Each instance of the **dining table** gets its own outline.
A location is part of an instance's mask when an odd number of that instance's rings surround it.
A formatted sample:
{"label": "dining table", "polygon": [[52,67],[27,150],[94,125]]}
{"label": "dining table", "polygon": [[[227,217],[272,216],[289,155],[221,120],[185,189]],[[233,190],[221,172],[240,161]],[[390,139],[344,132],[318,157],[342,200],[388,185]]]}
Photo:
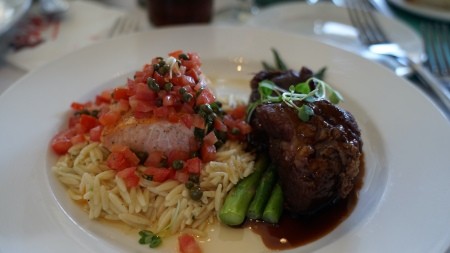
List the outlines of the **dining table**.
{"label": "dining table", "polygon": [[[224,51],[206,60],[211,65],[205,67],[220,85],[219,92],[232,93],[230,97],[247,94],[248,90],[237,80],[236,92],[213,75],[225,72],[242,74],[239,68],[253,65],[238,57],[221,61],[220,57],[236,49],[240,53],[248,51],[251,58],[261,51],[258,44],[268,47],[273,41],[286,48],[294,48],[297,41],[318,50],[317,54],[330,62],[330,75],[339,79],[339,87],[344,88],[344,107],[354,109],[362,129],[364,145],[365,179],[361,193],[362,198],[350,220],[317,244],[312,243],[288,252],[380,252],[398,252],[404,249],[409,252],[450,252],[450,231],[445,224],[450,224],[449,193],[448,150],[450,143],[450,109],[435,90],[396,59],[372,53],[358,40],[358,32],[353,26],[347,12],[345,0],[212,0],[211,19],[200,24],[155,25],[149,18],[149,3],[145,0],[66,0],[69,8],[58,15],[49,15],[42,12],[40,1],[22,0],[30,4],[9,31],[14,36],[0,37],[0,106],[0,113],[10,120],[0,119],[1,138],[8,140],[0,144],[1,196],[5,197],[0,208],[0,221],[7,223],[8,229],[0,222],[0,249],[30,250],[33,246],[40,249],[35,252],[59,252],[65,250],[66,241],[81,248],[69,248],[67,252],[99,252],[110,248],[119,252],[127,252],[126,247],[136,247],[136,240],[129,242],[130,233],[123,236],[101,225],[89,223],[86,215],[74,205],[50,171],[57,159],[48,142],[60,129],[62,115],[70,108],[56,108],[73,94],[75,99],[88,100],[87,91],[97,94],[106,87],[116,86],[129,75],[137,60],[150,59],[154,55],[142,56],[152,50],[146,44],[161,48],[181,45],[152,36],[173,37],[172,30],[184,35],[189,46],[210,51]],[[388,35],[397,43],[416,56],[427,73],[435,77],[439,85],[450,91],[450,80],[434,76],[428,66],[426,58],[426,45],[421,24],[426,21],[450,27],[450,10],[431,12],[403,6],[405,0],[367,0]],[[266,248],[255,251],[240,251],[244,235],[225,236],[216,231],[222,243],[219,252],[227,248],[239,252],[267,252]],[[29,217],[29,224],[21,220],[35,210],[10,210],[8,205],[36,208],[37,217],[44,217],[47,223]],[[33,190],[23,188],[15,197],[6,191],[24,183],[19,178],[27,177]],[[288,62],[296,62],[297,53],[284,51]],[[21,96],[29,85],[33,85],[34,95],[27,97]],[[30,130],[17,133],[12,119],[18,123],[17,129],[23,129],[26,123]],[[33,106],[46,109],[42,120]],[[420,248],[416,249],[404,244],[412,243],[409,238],[414,238]],[[117,29],[126,18],[130,22],[121,31]],[[269,33],[281,37],[280,42],[275,38],[264,40]],[[12,115],[11,111],[26,112],[33,116],[23,115]],[[26,230],[34,231],[32,235],[17,236]],[[48,169],[45,173],[37,172],[33,166]],[[46,245],[55,238],[60,238],[62,242]],[[48,211],[42,208],[44,201],[50,202]],[[17,213],[17,217],[4,217],[4,213]],[[104,59],[104,67],[96,55],[97,51]],[[44,232],[40,234],[34,224],[40,224]],[[80,68],[73,71],[66,71],[65,66]],[[311,63],[317,68],[319,60],[315,59]],[[58,75],[57,70],[73,76]],[[445,51],[443,57],[450,57],[450,51]],[[19,155],[22,148],[31,151]],[[421,234],[422,225],[429,234]],[[404,210],[403,200],[411,210]],[[206,40],[204,47],[196,42]],[[380,239],[386,245],[379,245],[376,239]],[[20,224],[14,228],[14,218]],[[49,80],[57,84],[41,83]],[[148,252],[140,248],[134,252]],[[113,53],[125,58],[114,58]],[[94,63],[83,63],[89,58]],[[373,87],[364,87],[365,81]],[[429,118],[437,122],[424,122]],[[418,238],[425,238],[423,242],[417,242]],[[3,10],[0,2],[0,19]],[[219,31],[229,32],[231,37]],[[245,37],[246,33],[255,37]]]}

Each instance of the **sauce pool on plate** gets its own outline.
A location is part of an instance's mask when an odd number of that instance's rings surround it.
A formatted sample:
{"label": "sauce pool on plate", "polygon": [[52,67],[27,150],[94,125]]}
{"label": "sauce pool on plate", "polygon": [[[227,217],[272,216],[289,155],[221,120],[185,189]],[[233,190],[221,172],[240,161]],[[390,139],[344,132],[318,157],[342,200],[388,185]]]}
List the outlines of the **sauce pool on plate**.
{"label": "sauce pool on plate", "polygon": [[358,197],[358,193],[362,186],[365,168],[363,156],[361,159],[360,172],[356,180],[355,187],[346,199],[342,199],[316,214],[310,216],[298,217],[294,217],[287,214],[283,214],[278,224],[272,224],[259,221],[247,220],[241,227],[248,228],[260,236],[266,247],[273,250],[283,250],[290,249],[305,245],[321,238],[335,229],[340,224],[351,215],[357,203]]}

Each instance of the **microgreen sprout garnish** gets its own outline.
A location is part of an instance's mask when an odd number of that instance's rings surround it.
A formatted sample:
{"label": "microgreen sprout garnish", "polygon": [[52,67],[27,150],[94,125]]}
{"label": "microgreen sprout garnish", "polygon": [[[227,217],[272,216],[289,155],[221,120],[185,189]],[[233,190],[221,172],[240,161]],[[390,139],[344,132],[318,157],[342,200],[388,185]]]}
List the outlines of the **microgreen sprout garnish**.
{"label": "microgreen sprout garnish", "polygon": [[[314,77],[312,77],[306,81],[295,85],[291,85],[288,90],[281,88],[271,81],[269,80],[264,80],[259,83],[258,92],[259,90],[260,99],[250,104],[249,105],[247,111],[247,120],[250,120],[252,113],[258,105],[272,103],[284,103],[288,106],[294,108],[297,112],[298,116],[302,121],[306,122],[314,115],[314,111],[308,103],[311,103],[320,100],[326,99],[334,104],[338,104],[343,98],[339,92],[335,90],[329,85],[323,81]],[[306,102],[299,106],[297,102]],[[311,87],[315,87],[312,90]]]}
{"label": "microgreen sprout garnish", "polygon": [[138,244],[146,245],[148,244],[150,248],[155,248],[159,246],[162,242],[162,240],[159,236],[148,230],[141,230],[139,233],[140,238],[138,242],[140,243]]}

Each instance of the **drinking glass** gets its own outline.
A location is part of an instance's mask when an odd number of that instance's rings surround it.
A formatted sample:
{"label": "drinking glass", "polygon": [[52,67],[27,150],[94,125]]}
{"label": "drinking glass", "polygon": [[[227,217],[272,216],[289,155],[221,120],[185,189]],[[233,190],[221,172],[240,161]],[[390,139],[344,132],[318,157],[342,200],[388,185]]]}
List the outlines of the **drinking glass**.
{"label": "drinking glass", "polygon": [[241,23],[245,22],[248,18],[257,13],[259,9],[256,4],[254,0],[234,0],[234,2],[231,6],[227,6],[223,8],[218,10],[215,14],[215,21],[221,23],[219,22],[236,23]]}

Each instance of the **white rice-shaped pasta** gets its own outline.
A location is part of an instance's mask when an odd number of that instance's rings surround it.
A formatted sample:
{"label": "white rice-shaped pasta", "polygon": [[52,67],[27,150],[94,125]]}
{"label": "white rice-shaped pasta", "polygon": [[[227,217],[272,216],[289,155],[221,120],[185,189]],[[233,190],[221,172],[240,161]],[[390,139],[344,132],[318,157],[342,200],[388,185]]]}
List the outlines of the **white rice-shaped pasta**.
{"label": "white rice-shaped pasta", "polygon": [[[251,173],[254,169],[254,154],[244,152],[245,147],[236,142],[226,142],[217,153],[217,160],[204,165],[200,180],[200,187],[203,192],[201,199],[197,201],[191,199],[189,190],[184,184],[174,180],[169,180],[162,183],[141,179],[137,187],[128,187],[123,179],[117,176],[117,171],[109,168],[106,163],[109,152],[99,143],[93,143],[83,143],[73,146],[66,155],[60,157],[52,169],[59,181],[66,186],[70,198],[81,203],[91,219],[103,218],[110,221],[121,222],[135,228],[151,230],[156,233],[175,234],[183,231],[200,236],[206,236],[208,224],[215,222],[225,196],[240,179]],[[138,172],[146,168],[139,167]]]}

